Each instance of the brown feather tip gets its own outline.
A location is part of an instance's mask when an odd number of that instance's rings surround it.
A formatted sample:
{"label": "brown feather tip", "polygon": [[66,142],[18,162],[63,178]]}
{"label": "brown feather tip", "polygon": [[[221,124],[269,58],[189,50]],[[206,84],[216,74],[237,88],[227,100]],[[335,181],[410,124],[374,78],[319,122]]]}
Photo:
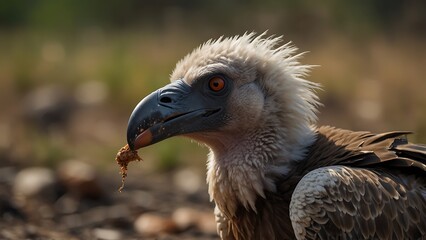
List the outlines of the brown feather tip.
{"label": "brown feather tip", "polygon": [[122,184],[118,190],[120,193],[124,189],[125,179],[127,176],[127,171],[129,162],[134,161],[141,161],[142,159],[138,154],[136,150],[131,150],[129,146],[129,145],[126,144],[125,146],[121,148],[117,154],[115,159],[118,164],[119,164],[120,168],[120,173],[122,177]]}

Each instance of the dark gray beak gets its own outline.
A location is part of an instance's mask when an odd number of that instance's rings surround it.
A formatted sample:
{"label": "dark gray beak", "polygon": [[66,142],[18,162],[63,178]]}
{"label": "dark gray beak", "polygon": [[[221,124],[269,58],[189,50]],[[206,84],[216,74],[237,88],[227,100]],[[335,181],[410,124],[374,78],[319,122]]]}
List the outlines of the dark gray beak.
{"label": "dark gray beak", "polygon": [[200,91],[194,91],[193,88],[180,79],[150,94],[141,101],[139,103],[133,111],[128,122],[127,137],[127,141],[130,149],[135,150],[161,141],[170,137],[204,130],[208,130],[216,126],[216,124],[212,124],[212,120],[211,116],[223,111],[221,106],[217,106],[217,103],[210,98],[205,98]]}

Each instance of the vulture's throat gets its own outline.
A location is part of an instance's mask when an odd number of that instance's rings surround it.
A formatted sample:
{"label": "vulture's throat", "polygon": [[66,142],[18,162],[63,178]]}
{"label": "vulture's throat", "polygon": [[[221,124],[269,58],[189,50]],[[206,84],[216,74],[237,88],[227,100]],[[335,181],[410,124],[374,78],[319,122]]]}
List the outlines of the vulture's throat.
{"label": "vulture's throat", "polygon": [[300,161],[305,155],[307,147],[315,140],[315,134],[308,127],[303,134],[299,134],[298,138],[301,142],[290,142],[285,139],[296,139],[294,138],[287,138],[290,132],[286,131],[281,131],[277,132],[275,128],[271,128],[259,132],[226,138],[221,137],[222,144],[218,144],[211,146],[211,151],[209,157],[207,179],[209,186],[209,193],[212,200],[214,200],[218,208],[228,217],[233,217],[238,207],[242,205],[245,209],[256,211],[256,199],[260,197],[265,199],[265,192],[269,191],[273,193],[276,189],[275,180],[289,172],[289,167],[293,161]]}

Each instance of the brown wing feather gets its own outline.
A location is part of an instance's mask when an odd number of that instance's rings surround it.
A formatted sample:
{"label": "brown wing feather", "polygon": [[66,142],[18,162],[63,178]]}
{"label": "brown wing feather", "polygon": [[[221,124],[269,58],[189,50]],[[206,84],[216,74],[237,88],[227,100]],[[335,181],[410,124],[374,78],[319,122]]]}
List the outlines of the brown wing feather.
{"label": "brown wing feather", "polygon": [[340,164],[361,167],[367,167],[379,164],[384,167],[389,166],[399,166],[415,167],[426,172],[426,145],[414,144],[408,142],[406,135],[412,133],[405,131],[397,131],[379,134],[375,134],[368,132],[356,132],[325,126],[318,129],[318,138],[316,146],[319,150],[325,147],[322,151],[322,155],[327,155],[319,158],[317,151],[311,150],[308,160],[312,159],[314,164],[321,164],[325,160],[332,165]]}
{"label": "brown wing feather", "polygon": [[[414,175],[402,177],[382,170],[373,170],[340,166],[331,166],[315,170],[304,177],[295,189],[290,207],[290,214],[297,239],[418,239],[426,235],[426,215],[420,214],[426,212],[426,203],[425,199],[426,191],[426,183],[425,178],[419,178]],[[411,182],[406,185],[402,182]]]}
{"label": "brown wing feather", "polygon": [[311,148],[306,161],[296,167],[293,173],[293,178],[302,178],[298,184],[293,194],[290,207],[290,213],[295,234],[298,238],[315,239],[363,239],[367,238],[380,239],[416,239],[426,235],[426,215],[421,213],[426,213],[426,146],[409,143],[405,136],[408,132],[392,132],[380,134],[375,134],[367,132],[356,132],[328,127],[320,127],[318,131],[318,140]]}

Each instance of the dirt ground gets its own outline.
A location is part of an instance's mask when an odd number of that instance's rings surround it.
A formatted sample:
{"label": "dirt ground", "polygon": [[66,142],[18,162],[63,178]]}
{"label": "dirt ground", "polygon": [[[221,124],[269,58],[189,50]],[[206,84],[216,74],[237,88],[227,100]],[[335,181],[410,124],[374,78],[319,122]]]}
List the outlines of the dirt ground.
{"label": "dirt ground", "polygon": [[[218,239],[215,229],[212,205],[209,201],[206,188],[202,187],[191,193],[185,193],[172,184],[174,172],[144,176],[144,175],[129,177],[124,189],[120,194],[117,188],[121,177],[116,173],[97,175],[93,178],[76,177],[64,176],[61,170],[51,170],[47,168],[34,167],[21,169],[10,165],[6,162],[2,162],[0,166],[0,239],[102,239],[106,240],[123,239]],[[53,175],[53,181],[46,180],[45,175]],[[68,163],[68,170],[73,168],[70,164],[80,164],[80,162]],[[87,170],[81,168],[80,173]]]}

